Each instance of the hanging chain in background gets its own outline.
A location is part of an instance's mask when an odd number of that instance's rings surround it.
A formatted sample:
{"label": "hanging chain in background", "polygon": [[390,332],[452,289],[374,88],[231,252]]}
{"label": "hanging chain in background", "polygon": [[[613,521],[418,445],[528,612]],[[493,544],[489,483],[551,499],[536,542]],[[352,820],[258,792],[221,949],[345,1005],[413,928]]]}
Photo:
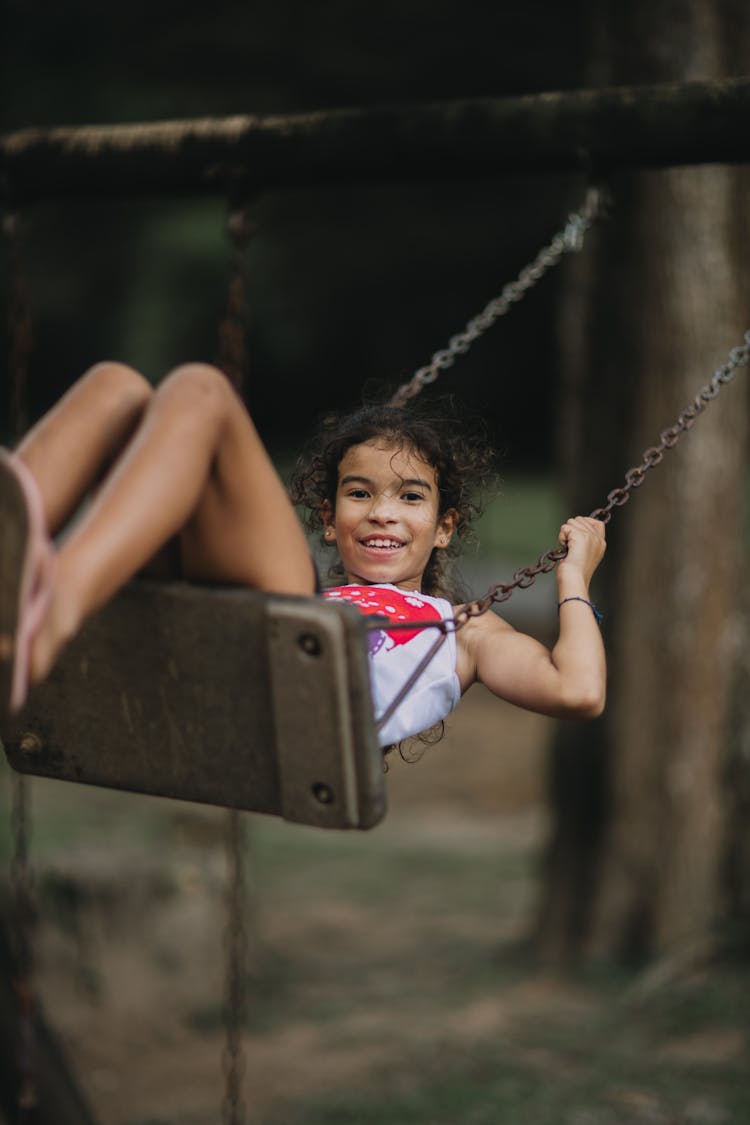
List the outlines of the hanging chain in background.
{"label": "hanging chain in background", "polygon": [[[30,783],[27,776],[13,772],[11,779],[11,814],[12,854],[10,868],[10,886],[12,906],[12,933],[15,977],[14,984],[18,1008],[18,1057],[17,1124],[21,1125],[31,1120],[37,1101],[35,1057],[35,1036],[32,929],[35,918],[32,875],[29,862],[30,820]],[[12,437],[17,440],[27,427],[26,399],[27,377],[32,347],[32,323],[22,266],[23,256],[21,221],[18,213],[6,212],[3,217],[3,233],[7,249],[9,286],[9,424]]]}
{"label": "hanging chain in background", "polygon": [[12,936],[15,978],[13,982],[18,1012],[18,1084],[16,1103],[18,1125],[32,1120],[33,1111],[37,1104],[36,1077],[35,1021],[33,987],[33,959],[32,930],[35,917],[32,876],[29,864],[30,786],[27,777],[13,774],[11,816],[12,850],[10,876],[13,916]]}
{"label": "hanging chain in background", "polygon": [[8,362],[9,370],[9,419],[12,436],[17,440],[27,429],[27,418],[25,398],[26,380],[32,347],[32,324],[22,265],[23,252],[21,222],[19,215],[14,212],[6,212],[3,217],[3,233],[7,251],[9,287],[8,298],[8,319],[10,350]]}
{"label": "hanging chain in background", "polygon": [[246,325],[246,276],[245,261],[248,242],[252,231],[249,216],[245,207],[231,207],[227,219],[227,232],[230,244],[230,265],[226,307],[219,329],[217,365],[223,370],[236,390],[242,391],[247,364]]}
{"label": "hanging chain in background", "polygon": [[[224,1003],[225,1043],[222,1058],[225,1085],[222,1106],[222,1125],[244,1125],[246,1119],[242,1093],[242,1082],[244,1074],[243,1035],[246,1022],[247,936],[245,921],[246,897],[245,864],[245,834],[240,812],[231,809],[226,815],[225,840],[227,875],[225,950],[225,982]],[[247,364],[245,292],[246,288],[245,261],[251,226],[246,206],[230,204],[227,222],[227,229],[231,251],[226,311],[219,327],[218,365],[238,392],[242,393]]]}
{"label": "hanging chain in background", "polygon": [[225,1092],[222,1107],[222,1120],[225,1125],[245,1125],[245,1109],[242,1099],[242,1082],[244,1071],[242,1040],[246,1017],[247,935],[245,920],[246,888],[245,879],[245,835],[240,813],[236,810],[229,810],[226,831],[227,888],[227,927],[225,935],[226,955],[225,999],[225,1045],[222,1059],[225,1082]]}
{"label": "hanging chain in background", "polygon": [[470,321],[462,331],[451,338],[447,347],[434,353],[430,363],[418,369],[411,379],[398,388],[390,400],[390,405],[402,407],[428,384],[432,384],[443,370],[453,365],[457,357],[467,352],[473,343],[530,290],[567,252],[581,250],[586,233],[600,212],[602,200],[600,188],[592,187],[587,192],[581,209],[569,215],[567,223],[538,254],[536,258],[520,272],[516,280],[507,284],[499,295],[487,304],[484,310]]}

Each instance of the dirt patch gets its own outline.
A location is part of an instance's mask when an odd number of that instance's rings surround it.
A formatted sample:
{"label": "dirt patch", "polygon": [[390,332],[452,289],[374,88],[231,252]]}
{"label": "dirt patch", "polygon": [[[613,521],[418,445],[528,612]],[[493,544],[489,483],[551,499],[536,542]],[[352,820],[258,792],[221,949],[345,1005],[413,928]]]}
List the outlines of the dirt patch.
{"label": "dirt patch", "polygon": [[[248,897],[248,1016],[244,1096],[253,1125],[298,1125],[302,1122],[463,1124],[532,1119],[536,1125],[690,1119],[661,1113],[673,1095],[621,1077],[652,1055],[662,1069],[699,1064],[740,1068],[745,1034],[728,1020],[718,1029],[667,1028],[656,1043],[642,1027],[633,1033],[627,1008],[612,1016],[612,990],[542,972],[523,951],[536,903],[538,859],[548,831],[544,806],[545,766],[554,724],[502,705],[477,689],[449,722],[447,737],[412,766],[393,758],[388,779],[390,811],[384,824],[369,834],[323,833],[250,817]],[[35,856],[42,914],[37,937],[38,990],[101,1125],[213,1125],[221,1119],[226,910],[223,811],[43,782],[35,787]],[[694,1095],[691,1102],[723,1117],[722,1094]],[[601,1093],[591,1093],[591,1058],[601,1053]],[[606,1057],[622,1033],[617,1063]]]}

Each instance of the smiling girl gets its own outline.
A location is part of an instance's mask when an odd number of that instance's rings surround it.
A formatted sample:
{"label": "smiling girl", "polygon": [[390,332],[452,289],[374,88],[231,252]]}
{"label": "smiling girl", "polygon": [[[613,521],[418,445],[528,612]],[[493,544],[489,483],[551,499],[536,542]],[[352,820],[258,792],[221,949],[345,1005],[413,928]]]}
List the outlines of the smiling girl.
{"label": "smiling girl", "polygon": [[[480,436],[461,427],[454,418],[387,406],[372,406],[326,422],[309,458],[298,467],[292,497],[308,511],[308,527],[323,530],[323,542],[337,548],[338,560],[332,571],[337,583],[325,596],[350,600],[364,612],[390,616],[394,621],[451,619],[458,610],[444,563],[456,540],[467,533],[477,509],[474,494],[487,477],[492,457]],[[429,728],[449,713],[472,684],[479,681],[500,697],[519,706],[553,716],[588,718],[602,713],[606,687],[605,657],[597,616],[589,597],[589,582],[605,551],[604,524],[586,517],[574,517],[561,526],[558,539],[568,553],[557,569],[560,628],[558,640],[551,650],[492,613],[470,619],[458,632],[449,631],[446,642],[379,735],[383,743],[394,743]],[[371,648],[373,693],[376,713],[381,713],[435,640],[433,630],[386,632],[386,639]]]}
{"label": "smiling girl", "polygon": [[[26,436],[15,452],[0,452],[0,711],[19,711],[31,685],[46,676],[62,648],[88,618],[136,574],[253,587],[293,595],[312,595],[317,582],[306,539],[287,494],[242,403],[220,370],[197,362],[175,369],[155,389],[131,367],[109,361],[93,367]],[[294,499],[307,505],[311,522],[338,551],[342,583],[326,593],[399,620],[452,617],[456,608],[446,596],[442,562],[469,525],[475,508],[470,491],[487,465],[487,455],[462,436],[452,420],[436,423],[409,410],[377,406],[335,421],[324,430],[318,452],[298,474]],[[589,598],[589,582],[604,553],[604,527],[596,521],[578,516],[561,526],[560,541],[568,550],[557,571],[560,612],[560,636],[551,651],[489,612],[453,632],[380,735],[383,744],[399,741],[444,717],[474,681],[515,704],[551,715],[587,717],[598,715],[604,704],[606,674],[603,644]],[[370,645],[375,710],[416,663],[429,630],[385,631]]]}

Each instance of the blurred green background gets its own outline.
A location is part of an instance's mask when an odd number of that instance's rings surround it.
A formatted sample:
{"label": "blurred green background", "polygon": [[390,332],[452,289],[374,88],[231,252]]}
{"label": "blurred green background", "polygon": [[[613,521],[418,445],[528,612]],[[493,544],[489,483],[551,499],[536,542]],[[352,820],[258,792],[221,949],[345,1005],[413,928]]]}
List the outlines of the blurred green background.
{"label": "blurred green background", "polygon": [[[576,765],[569,753],[555,756],[556,726],[471,692],[443,740],[414,767],[394,760],[388,780],[392,808],[384,828],[363,837],[321,834],[253,818],[248,846],[249,1016],[245,1097],[258,1125],[411,1125],[741,1125],[750,1122],[746,943],[722,929],[634,971],[583,953],[584,967],[548,966],[534,956],[542,879],[550,880],[551,764]],[[577,0],[571,3],[303,2],[197,4],[6,0],[0,48],[0,128],[270,113],[576,88],[609,80],[660,81],[689,72],[742,74],[745,8],[738,0],[656,3],[662,36],[650,34],[649,5]],[[43,782],[32,789],[32,851],[41,914],[35,937],[39,994],[84,1092],[104,1125],[213,1125],[220,1115],[225,912],[224,813]],[[447,157],[424,181],[286,188],[262,193],[250,208],[255,231],[247,251],[248,402],[279,466],[288,467],[314,416],[406,379],[491,299],[562,225],[586,187],[583,176],[544,175],[465,180]],[[28,387],[30,416],[38,415],[91,363],[110,356],[140,367],[153,381],[186,358],[215,359],[231,264],[222,199],[88,200],[46,202],[22,212],[23,276],[35,331]],[[551,546],[563,514],[560,322],[580,276],[565,262],[442,377],[443,385],[486,419],[498,451],[501,487],[462,568],[477,593]],[[596,785],[614,759],[609,743],[570,771],[569,811],[588,841],[590,807],[577,801],[592,777],[595,813],[607,805]],[[554,622],[554,593],[548,579],[511,601],[509,617],[546,633]],[[634,285],[622,319],[661,327],[662,305]],[[631,428],[640,371],[596,385],[629,401],[621,429]],[[607,447],[584,480],[582,503],[594,508],[616,481],[597,471]],[[611,598],[610,613],[654,609],[643,591],[635,604]],[[9,859],[12,823],[0,815],[0,853]],[[619,358],[634,342],[625,331],[610,346]],[[8,809],[13,780],[4,766],[0,778]],[[615,222],[623,255],[634,234]],[[3,298],[13,283],[3,247]],[[695,41],[714,52],[696,64]],[[655,757],[666,739],[657,721]],[[640,650],[644,668],[661,655]]]}
{"label": "blurred green background", "polygon": [[[130,5],[105,11],[92,3],[35,6],[16,0],[8,5],[0,126],[6,131],[30,125],[116,122],[238,113],[271,113],[565,88],[582,84],[588,32],[582,4],[551,5],[386,3],[373,8],[349,3],[304,4]],[[489,301],[559,228],[584,191],[583,179],[539,176],[465,182],[447,157],[424,182],[290,188],[261,194],[250,211],[256,228],[247,256],[249,354],[248,399],[266,440],[275,449],[294,448],[314,417],[330,407],[357,404],[365,386],[397,384],[408,377]],[[225,305],[228,257],[222,200],[112,201],[88,200],[42,204],[25,216],[25,269],[35,326],[31,414],[42,410],[87,366],[105,355],[130,362],[156,380],[179,361],[215,357],[217,324]],[[516,470],[548,470],[555,457],[555,300],[559,278],[551,277],[446,376],[446,384],[489,419],[498,448]]]}

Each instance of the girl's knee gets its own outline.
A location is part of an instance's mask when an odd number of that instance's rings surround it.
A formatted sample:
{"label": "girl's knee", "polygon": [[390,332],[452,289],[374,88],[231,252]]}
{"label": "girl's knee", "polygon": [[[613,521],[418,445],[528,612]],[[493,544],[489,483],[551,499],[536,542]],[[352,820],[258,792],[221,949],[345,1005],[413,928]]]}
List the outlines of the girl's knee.
{"label": "girl's knee", "polygon": [[85,374],[82,381],[95,388],[98,394],[111,397],[119,403],[145,406],[153,393],[153,389],[147,379],[132,367],[116,361],[101,361],[90,368]]}
{"label": "girl's knee", "polygon": [[163,381],[162,386],[171,385],[177,383],[187,386],[193,386],[200,390],[214,391],[218,389],[221,393],[230,386],[227,376],[217,367],[208,363],[197,361],[182,364],[171,370]]}
{"label": "girl's knee", "polygon": [[158,391],[160,396],[177,396],[184,405],[213,413],[226,411],[230,406],[235,407],[238,401],[237,397],[225,374],[218,368],[210,364],[199,362],[181,364],[170,372],[159,386]]}

